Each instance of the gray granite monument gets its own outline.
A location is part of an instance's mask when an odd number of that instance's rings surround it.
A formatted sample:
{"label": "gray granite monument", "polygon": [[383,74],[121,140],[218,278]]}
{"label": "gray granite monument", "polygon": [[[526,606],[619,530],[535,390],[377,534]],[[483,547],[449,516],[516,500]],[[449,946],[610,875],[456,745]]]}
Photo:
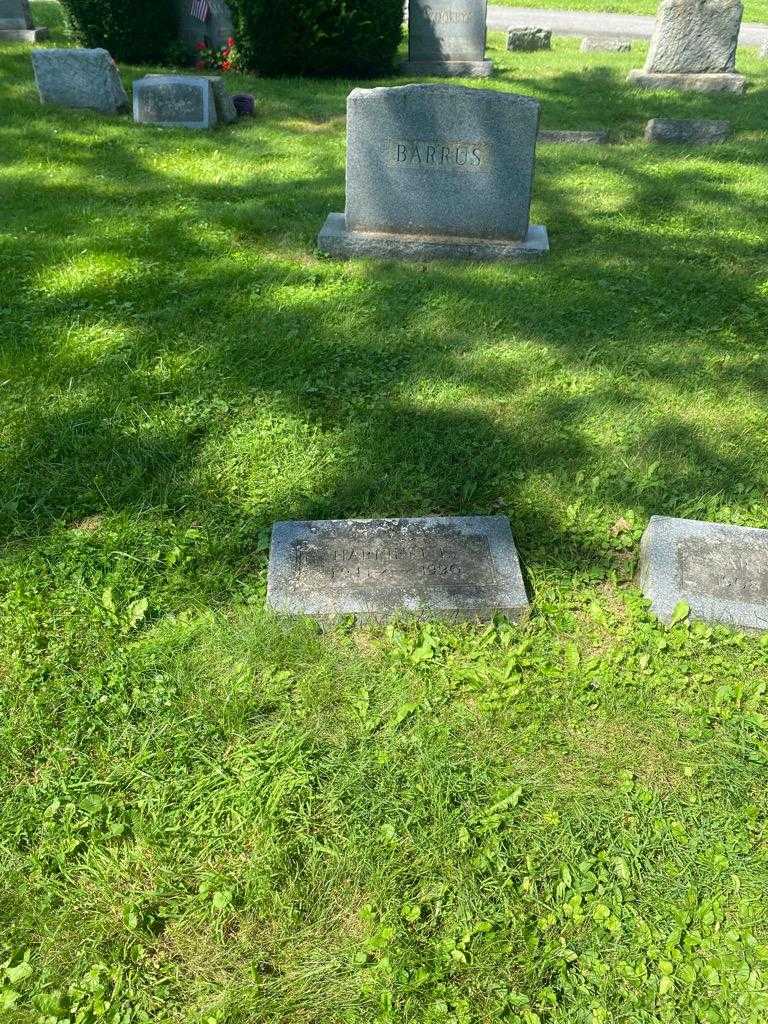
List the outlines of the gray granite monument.
{"label": "gray granite monument", "polygon": [[486,37],[487,0],[410,0],[408,15],[409,59],[402,66],[403,73],[412,76],[439,76],[488,77],[492,71],[492,61],[485,59]]}
{"label": "gray granite monument", "polygon": [[48,37],[47,27],[35,28],[31,15],[28,0],[0,0],[0,42],[38,42]]}
{"label": "gray granite monument", "polygon": [[318,249],[339,258],[370,257],[419,260],[436,259],[519,260],[540,257],[549,251],[546,228],[528,223],[540,104],[526,96],[463,86],[424,84],[389,88],[355,89],[347,99],[346,213],[331,213],[318,237]]}
{"label": "gray granite monument", "polygon": [[736,52],[743,9],[741,0],[662,0],[657,15],[655,28],[644,69],[631,71],[628,80],[636,86],[647,89],[744,92],[747,80],[735,70]]}
{"label": "gray granite monument", "polygon": [[33,69],[41,103],[73,108],[87,108],[109,113],[128,109],[129,101],[117,68],[109,52],[102,48],[91,49],[68,48],[64,49],[40,49],[32,51]]}
{"label": "gray granite monument", "polygon": [[513,52],[532,52],[551,49],[551,40],[552,34],[551,30],[529,26],[528,27],[512,28],[508,29],[507,50]]}
{"label": "gray granite monument", "polygon": [[145,80],[149,79],[163,81],[170,77],[175,83],[179,77],[196,78],[207,78],[212,85],[217,119],[217,123],[228,124],[236,122],[238,118],[233,96],[229,93],[224,80],[221,76],[206,75],[190,76],[170,76],[158,74],[150,74],[145,76]]}
{"label": "gray granite monument", "polygon": [[768,631],[768,530],[755,529],[682,519],[653,516],[642,540],[639,571],[639,582],[644,594],[652,603],[652,611],[664,622],[670,623],[681,604],[689,605],[691,619],[711,624],[723,624],[747,631]]}
{"label": "gray granite monument", "polygon": [[726,121],[710,120],[684,120],[662,119],[657,118],[649,121],[645,129],[645,141],[653,143],[663,143],[698,145],[705,145],[727,141],[732,136],[732,129],[730,123]]}
{"label": "gray granite monument", "polygon": [[276,613],[329,619],[352,614],[364,620],[385,620],[400,612],[425,618],[487,620],[500,611],[516,622],[527,615],[529,607],[519,561],[508,519],[501,516],[484,517],[278,522],[273,527],[268,577],[267,606]]}
{"label": "gray granite monument", "polygon": [[226,0],[208,0],[208,13],[204,22],[193,13],[190,0],[175,0],[180,38],[190,52],[194,52],[197,43],[206,42],[215,48],[221,48],[234,33],[232,13]]}
{"label": "gray granite monument", "polygon": [[632,48],[632,40],[623,38],[604,36],[588,36],[583,39],[580,46],[580,52],[596,52],[600,53],[615,52],[630,52]]}
{"label": "gray granite monument", "polygon": [[151,75],[133,82],[133,116],[136,123],[154,125],[160,127],[181,127],[191,129],[213,129],[218,123],[214,86],[209,76],[173,75]]}

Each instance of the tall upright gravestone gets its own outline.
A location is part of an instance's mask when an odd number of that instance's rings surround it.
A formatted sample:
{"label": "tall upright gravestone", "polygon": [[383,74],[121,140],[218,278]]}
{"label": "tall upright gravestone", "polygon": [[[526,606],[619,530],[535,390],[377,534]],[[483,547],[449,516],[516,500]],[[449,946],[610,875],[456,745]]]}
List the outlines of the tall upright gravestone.
{"label": "tall upright gravestone", "polygon": [[421,260],[438,259],[514,260],[537,258],[549,251],[546,228],[528,223],[540,104],[529,97],[490,90],[440,84],[421,84],[390,88],[356,89],[348,96],[346,212],[330,214],[317,240],[320,251],[342,258],[369,257]]}
{"label": "tall upright gravestone", "polygon": [[49,32],[46,28],[35,28],[31,16],[28,0],[0,0],[0,41],[19,42],[36,42],[46,38]]}
{"label": "tall upright gravestone", "polygon": [[485,58],[486,36],[487,0],[410,0],[408,21],[409,29],[409,60],[401,66],[404,74],[415,76],[435,75],[440,76],[489,77],[492,71],[492,62]]}
{"label": "tall upright gravestone", "polygon": [[628,81],[641,88],[743,93],[746,86],[746,79],[736,72],[736,53],[743,10],[741,0],[661,0],[654,31],[645,67],[629,72]]}

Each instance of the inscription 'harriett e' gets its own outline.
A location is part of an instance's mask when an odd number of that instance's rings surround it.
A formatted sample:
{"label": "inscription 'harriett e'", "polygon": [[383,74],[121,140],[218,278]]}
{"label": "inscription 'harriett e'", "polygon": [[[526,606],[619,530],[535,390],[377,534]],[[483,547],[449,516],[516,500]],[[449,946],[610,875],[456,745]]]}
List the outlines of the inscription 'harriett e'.
{"label": "inscription 'harriett e'", "polygon": [[481,170],[488,167],[490,160],[488,145],[476,142],[456,141],[444,142],[417,140],[390,140],[388,144],[388,163],[410,169],[427,168]]}
{"label": "inscription 'harriett e'", "polygon": [[472,20],[473,14],[473,10],[456,10],[452,9],[440,10],[435,10],[429,6],[424,6],[424,13],[425,17],[437,24],[465,24]]}

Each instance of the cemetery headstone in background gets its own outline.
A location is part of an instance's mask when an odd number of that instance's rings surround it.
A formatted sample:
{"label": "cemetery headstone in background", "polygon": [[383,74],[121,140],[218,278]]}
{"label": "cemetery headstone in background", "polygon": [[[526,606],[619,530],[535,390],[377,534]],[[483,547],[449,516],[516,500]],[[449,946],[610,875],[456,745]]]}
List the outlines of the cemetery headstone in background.
{"label": "cemetery headstone in background", "polygon": [[67,48],[63,49],[41,49],[32,51],[33,68],[41,103],[73,108],[88,108],[111,113],[129,108],[129,101],[117,68],[110,54],[104,49]]}
{"label": "cemetery headstone in background", "polygon": [[232,15],[226,0],[208,0],[209,12],[205,22],[194,15],[191,0],[176,0],[179,24],[179,35],[183,43],[192,51],[198,42],[207,42],[214,48],[221,48],[234,33]]}
{"label": "cemetery headstone in background", "polygon": [[630,71],[628,80],[634,85],[648,89],[745,92],[746,79],[735,71],[737,45],[743,10],[740,0],[662,0],[659,9],[646,63],[643,69]]}
{"label": "cemetery headstone in background", "polygon": [[580,52],[630,52],[632,48],[632,44],[631,40],[627,39],[603,36],[590,36],[583,39],[580,46]]}
{"label": "cemetery headstone in background", "polygon": [[488,77],[492,71],[492,61],[485,59],[486,37],[487,0],[409,0],[409,60],[401,66],[403,73],[416,76],[423,75],[477,77]]}
{"label": "cemetery headstone in background", "polygon": [[768,531],[682,519],[653,516],[642,540],[639,571],[639,582],[644,594],[652,603],[652,611],[663,621],[670,624],[677,616],[685,617],[688,608],[692,619],[712,624],[723,624],[750,631],[768,630]]}
{"label": "cemetery headstone in background", "polygon": [[462,86],[424,84],[390,88],[356,89],[349,95],[347,107],[347,184],[345,213],[331,213],[318,238],[319,250],[338,257],[375,257],[409,259],[439,259],[516,260],[535,258],[549,252],[546,228],[528,224],[540,106],[530,97]]}
{"label": "cemetery headstone in background", "polygon": [[0,41],[14,42],[37,42],[47,38],[49,31],[45,28],[34,28],[28,0],[0,0]]}
{"label": "cemetery headstone in background", "polygon": [[503,516],[486,517],[354,520],[276,523],[273,529],[268,578],[267,606],[279,614],[313,616],[324,620],[352,614],[366,620],[385,620],[400,612],[449,619],[487,620],[500,611],[513,620],[521,620],[528,614],[529,605],[509,521]]}
{"label": "cemetery headstone in background", "polygon": [[520,28],[512,28],[508,30],[507,50],[513,52],[531,52],[551,49],[551,30],[534,27],[522,27]]}
{"label": "cemetery headstone in background", "polygon": [[235,107],[234,98],[229,92],[222,77],[218,76],[171,76],[156,74],[150,74],[145,76],[144,80],[152,80],[176,83],[181,78],[187,77],[195,80],[206,79],[212,84],[217,121],[218,123],[229,124],[236,122],[239,116]]}
{"label": "cemetery headstone in background", "polygon": [[160,127],[180,127],[192,129],[213,129],[218,122],[213,84],[208,76],[170,75],[151,75],[133,82],[133,108],[134,122],[142,124],[150,124]]}
{"label": "cemetery headstone in background", "polygon": [[647,123],[645,131],[645,141],[653,143],[664,143],[702,145],[724,142],[732,136],[732,129],[730,123],[726,121],[708,120],[688,120],[652,119]]}

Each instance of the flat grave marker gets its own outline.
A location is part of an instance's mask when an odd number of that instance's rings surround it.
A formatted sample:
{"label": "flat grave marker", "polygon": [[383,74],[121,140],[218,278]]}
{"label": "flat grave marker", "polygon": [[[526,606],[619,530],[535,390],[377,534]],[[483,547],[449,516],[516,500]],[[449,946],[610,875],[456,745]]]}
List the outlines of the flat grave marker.
{"label": "flat grave marker", "polygon": [[487,0],[410,0],[408,18],[409,59],[402,66],[402,73],[415,76],[435,75],[439,76],[488,77],[492,71],[492,61],[485,59],[486,37]]}
{"label": "flat grave marker", "polygon": [[462,86],[421,84],[390,88],[355,89],[347,99],[346,213],[330,214],[317,240],[320,251],[343,258],[368,256],[401,259],[449,259],[516,260],[536,258],[549,251],[546,228],[528,223],[539,116],[539,103],[529,97]]}
{"label": "flat grave marker", "polygon": [[656,118],[650,120],[646,126],[644,135],[645,141],[653,143],[674,144],[707,145],[727,141],[732,135],[732,128],[730,123],[726,121],[696,119],[690,120],[662,119]]}
{"label": "flat grave marker", "polygon": [[526,617],[529,606],[518,557],[508,519],[502,516],[483,517],[429,517],[412,519],[346,520],[279,522],[273,528],[268,580],[267,606],[278,614],[305,615],[326,620],[353,614],[364,620],[384,621],[399,613],[452,620],[487,620],[500,611],[516,622]]}
{"label": "flat grave marker", "polygon": [[669,623],[681,601],[689,605],[691,618],[709,624],[721,624],[747,631],[768,631],[768,530],[756,529],[668,517],[653,516],[642,540],[639,571],[639,582],[645,596],[652,601],[652,610],[662,621]]}
{"label": "flat grave marker", "polygon": [[552,34],[551,30],[530,26],[508,29],[507,50],[511,52],[532,52],[551,49],[551,40]]}
{"label": "flat grave marker", "polygon": [[135,123],[154,125],[160,127],[181,127],[191,129],[211,129],[218,123],[214,85],[208,76],[172,75],[150,75],[133,82],[133,113]]}

